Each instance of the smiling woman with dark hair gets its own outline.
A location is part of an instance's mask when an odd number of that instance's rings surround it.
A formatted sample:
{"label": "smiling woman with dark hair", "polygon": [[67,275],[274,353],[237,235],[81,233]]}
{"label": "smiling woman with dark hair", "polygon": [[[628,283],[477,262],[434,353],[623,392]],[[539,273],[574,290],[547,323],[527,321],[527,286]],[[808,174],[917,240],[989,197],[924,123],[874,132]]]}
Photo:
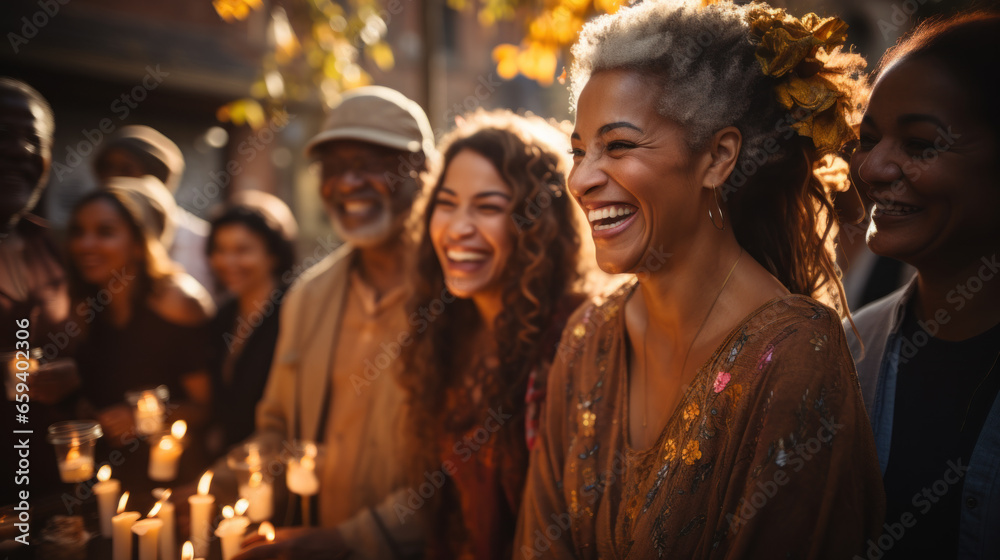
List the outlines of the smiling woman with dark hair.
{"label": "smiling woman with dark hair", "polygon": [[570,74],[576,113],[569,192],[588,214],[599,264],[604,271],[638,276],[602,304],[585,305],[569,321],[549,380],[545,419],[532,457],[515,549],[518,557],[595,558],[850,558],[878,534],[882,518],[882,498],[873,443],[838,312],[813,298],[835,304],[843,300],[831,252],[834,229],[830,187],[818,176],[844,144],[854,139],[861,59],[841,50],[847,26],[835,18],[795,17],[766,5],[648,0],[590,22],[581,33]]}
{"label": "smiling woman with dark hair", "polygon": [[573,309],[584,299],[578,293],[580,239],[576,212],[564,188],[568,165],[564,135],[537,117],[521,117],[507,111],[475,113],[443,142],[443,170],[430,194],[423,237],[418,250],[418,278],[411,310],[431,309],[434,320],[416,325],[413,344],[403,359],[409,364],[402,381],[410,392],[411,425],[418,435],[413,442],[417,462],[412,470],[414,486],[423,482],[424,472],[440,471],[445,463],[455,466],[444,486],[429,499],[428,511],[420,516],[427,528],[430,558],[509,558],[528,460],[528,448],[533,444],[549,365],[554,361],[559,334]]}
{"label": "smiling woman with dark hair", "polygon": [[84,332],[77,359],[83,380],[81,416],[98,418],[104,428],[105,440],[116,447],[128,444],[135,424],[133,410],[125,401],[125,393],[167,385],[174,409],[170,416],[187,420],[193,429],[202,427],[207,419],[210,391],[204,348],[205,325],[215,309],[205,289],[170,260],[160,240],[169,238],[171,198],[158,196],[163,189],[156,178],[149,176],[142,178],[111,178],[103,189],[87,195],[76,204],[70,216],[68,241],[70,290],[77,319]]}
{"label": "smiling woman with dark hair", "polygon": [[1000,111],[995,97],[1000,86],[1000,66],[995,51],[1000,31],[1000,15],[972,14],[923,24],[884,56],[875,75],[873,92],[862,122],[860,143],[852,161],[852,172],[874,203],[867,241],[873,253],[903,261],[918,269],[916,276],[907,286],[857,312],[856,323],[860,338],[849,337],[875,438],[886,491],[888,523],[918,516],[920,530],[908,532],[885,553],[884,558],[1000,558],[1000,469],[1000,290],[998,257],[1000,250]]}
{"label": "smiling woman with dark hair", "polygon": [[261,191],[244,191],[236,194],[224,210],[212,221],[207,243],[209,264],[218,282],[232,297],[223,303],[209,327],[210,367],[213,389],[212,415],[214,428],[209,439],[209,452],[216,456],[251,435],[254,429],[255,408],[264,391],[277,340],[282,299],[290,283],[295,256],[294,244],[297,233],[297,224],[289,208],[277,197]]}

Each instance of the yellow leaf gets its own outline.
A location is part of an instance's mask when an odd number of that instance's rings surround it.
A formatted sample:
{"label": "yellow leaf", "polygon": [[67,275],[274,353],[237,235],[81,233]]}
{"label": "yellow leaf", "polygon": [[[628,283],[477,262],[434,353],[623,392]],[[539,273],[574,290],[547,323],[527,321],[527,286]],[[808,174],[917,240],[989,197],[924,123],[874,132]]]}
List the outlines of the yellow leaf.
{"label": "yellow leaf", "polygon": [[504,60],[516,57],[521,50],[518,46],[511,44],[502,44],[495,46],[492,52],[492,57],[494,61],[501,62]]}
{"label": "yellow leaf", "polygon": [[394,66],[394,56],[391,47],[383,41],[380,41],[367,49],[367,52],[371,58],[379,68],[381,71],[390,71]]}
{"label": "yellow leaf", "polygon": [[510,57],[499,62],[497,66],[497,72],[500,77],[505,80],[510,80],[517,76],[518,72],[518,66],[516,58]]}

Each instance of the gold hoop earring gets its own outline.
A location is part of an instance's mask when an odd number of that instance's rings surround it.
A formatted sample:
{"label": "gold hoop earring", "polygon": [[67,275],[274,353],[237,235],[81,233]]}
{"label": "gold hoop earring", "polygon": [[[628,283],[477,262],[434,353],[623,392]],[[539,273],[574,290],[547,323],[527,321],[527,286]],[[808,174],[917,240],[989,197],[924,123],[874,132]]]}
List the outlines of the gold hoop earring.
{"label": "gold hoop earring", "polygon": [[721,224],[717,223],[711,208],[710,207],[708,213],[713,226],[717,229],[721,231],[725,229],[725,219],[722,211],[717,189],[716,185],[713,185],[713,193],[717,208],[717,210]]}

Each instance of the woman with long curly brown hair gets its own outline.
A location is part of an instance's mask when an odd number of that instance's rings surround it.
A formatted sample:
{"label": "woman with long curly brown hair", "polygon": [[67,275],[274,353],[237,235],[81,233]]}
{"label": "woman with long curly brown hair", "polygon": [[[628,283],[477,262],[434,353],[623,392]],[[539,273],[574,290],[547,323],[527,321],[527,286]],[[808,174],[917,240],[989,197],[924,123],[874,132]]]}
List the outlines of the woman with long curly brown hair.
{"label": "woman with long curly brown hair", "polygon": [[568,322],[560,348],[568,349],[550,371],[545,418],[531,460],[515,550],[519,558],[844,558],[863,551],[869,538],[878,538],[884,505],[874,445],[838,312],[816,300],[842,300],[831,248],[834,229],[830,190],[822,179],[842,146],[855,138],[863,60],[840,49],[847,35],[844,22],[811,14],[801,19],[759,3],[648,0],[594,20],[582,30],[570,75],[576,115],[568,190],[588,215],[600,267],[610,273],[635,273],[638,278],[600,304],[584,305]]}
{"label": "woman with long curly brown hair", "polygon": [[446,472],[447,480],[428,500],[428,512],[422,516],[427,528],[429,558],[509,558],[525,474],[549,364],[554,359],[560,331],[573,308],[583,300],[575,291],[580,243],[572,204],[565,192],[566,150],[562,134],[538,117],[520,117],[509,112],[475,113],[444,141],[443,169],[430,194],[423,237],[418,250],[418,279],[411,311],[422,318],[414,323],[413,343],[405,357],[409,365],[403,381],[410,393],[410,425],[416,429],[414,483],[420,485],[430,479],[425,473]]}

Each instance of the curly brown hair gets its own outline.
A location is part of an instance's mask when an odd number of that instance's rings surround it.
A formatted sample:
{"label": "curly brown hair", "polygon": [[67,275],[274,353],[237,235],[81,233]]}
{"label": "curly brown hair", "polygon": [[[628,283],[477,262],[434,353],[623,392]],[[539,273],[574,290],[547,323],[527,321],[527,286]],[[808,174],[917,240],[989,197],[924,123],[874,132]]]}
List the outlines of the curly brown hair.
{"label": "curly brown hair", "polygon": [[[556,315],[577,290],[581,274],[578,268],[581,239],[575,224],[573,201],[564,188],[568,168],[567,135],[537,117],[521,117],[509,111],[487,112],[478,110],[442,141],[443,161],[429,195],[417,257],[417,279],[410,311],[443,308],[434,318],[413,324],[413,340],[404,359],[409,366],[401,379],[410,396],[410,425],[415,431],[413,455],[420,468],[413,469],[415,483],[421,481],[425,471],[441,468],[441,438],[456,437],[483,420],[491,409],[500,409],[514,416],[497,435],[497,446],[526,460],[524,432],[525,395],[530,372],[551,348],[542,348],[541,337],[551,326]],[[489,160],[512,191],[509,228],[514,247],[503,269],[502,310],[495,320],[494,331],[500,366],[487,374],[478,387],[482,397],[457,407],[448,400],[469,372],[469,364],[462,362],[455,349],[467,347],[483,323],[472,301],[457,299],[447,291],[444,276],[430,237],[429,225],[435,210],[435,198],[453,158],[467,149]],[[453,496],[441,491],[432,501],[434,528],[442,539],[449,540],[445,533],[456,528],[444,520],[458,509]]]}

